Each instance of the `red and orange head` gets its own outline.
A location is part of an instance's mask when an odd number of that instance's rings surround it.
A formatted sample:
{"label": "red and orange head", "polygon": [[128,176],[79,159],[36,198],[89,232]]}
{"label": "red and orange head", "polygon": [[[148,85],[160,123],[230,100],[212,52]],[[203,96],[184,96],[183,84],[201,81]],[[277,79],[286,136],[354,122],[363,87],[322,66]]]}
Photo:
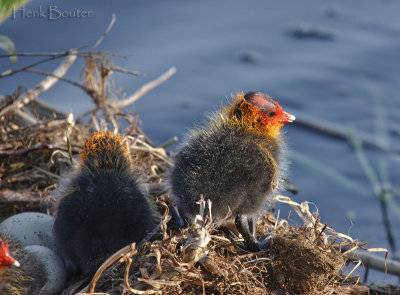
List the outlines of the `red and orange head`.
{"label": "red and orange head", "polygon": [[0,267],[8,267],[12,266],[19,267],[20,265],[10,254],[9,248],[7,243],[2,239],[0,237]]}
{"label": "red and orange head", "polygon": [[294,116],[284,111],[280,105],[269,96],[259,92],[250,92],[246,94],[242,93],[238,93],[235,100],[231,106],[225,109],[225,111],[228,117],[228,121],[232,124],[241,126],[258,134],[273,137],[278,136],[280,128],[285,124],[289,122],[293,122],[296,118]]}

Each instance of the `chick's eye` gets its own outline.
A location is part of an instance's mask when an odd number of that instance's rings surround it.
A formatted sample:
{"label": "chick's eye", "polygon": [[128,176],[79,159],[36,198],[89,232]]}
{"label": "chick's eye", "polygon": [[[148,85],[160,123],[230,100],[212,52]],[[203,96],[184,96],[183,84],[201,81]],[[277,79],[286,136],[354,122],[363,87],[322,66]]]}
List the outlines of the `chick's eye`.
{"label": "chick's eye", "polygon": [[275,112],[269,112],[267,115],[268,117],[273,118],[275,116]]}

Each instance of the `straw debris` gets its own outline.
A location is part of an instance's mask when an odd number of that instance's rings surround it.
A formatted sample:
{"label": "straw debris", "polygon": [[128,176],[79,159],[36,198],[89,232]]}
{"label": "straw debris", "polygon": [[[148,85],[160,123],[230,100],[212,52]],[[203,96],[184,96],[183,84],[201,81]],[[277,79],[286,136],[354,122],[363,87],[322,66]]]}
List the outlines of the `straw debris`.
{"label": "straw debris", "polygon": [[[345,264],[345,259],[340,250],[340,243],[348,243],[350,241],[330,230],[325,229],[330,233],[322,233],[318,229],[321,223],[312,227],[302,226],[296,227],[288,224],[286,220],[277,221],[268,213],[258,220],[257,229],[260,233],[269,232],[272,236],[272,245],[269,252],[249,253],[238,247],[239,239],[226,228],[212,223],[212,219],[199,215],[196,223],[182,230],[177,230],[168,213],[168,197],[164,195],[157,200],[157,207],[163,215],[160,227],[145,241],[121,254],[112,266],[104,272],[95,287],[91,284],[92,290],[112,294],[148,294],[334,294],[334,285],[342,281],[339,271]],[[123,277],[125,282],[120,282],[119,288],[115,290],[116,282]],[[89,287],[80,291],[86,293]],[[202,201],[199,206],[206,207]]]}

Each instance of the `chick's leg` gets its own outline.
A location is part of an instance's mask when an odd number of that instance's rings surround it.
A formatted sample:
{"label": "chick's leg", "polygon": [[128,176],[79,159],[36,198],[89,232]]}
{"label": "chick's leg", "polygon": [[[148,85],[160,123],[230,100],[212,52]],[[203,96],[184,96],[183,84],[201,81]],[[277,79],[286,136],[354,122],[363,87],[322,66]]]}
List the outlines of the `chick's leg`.
{"label": "chick's leg", "polygon": [[257,241],[255,237],[250,231],[249,224],[249,220],[247,216],[248,215],[244,215],[238,214],[240,215],[237,215],[235,220],[235,224],[238,230],[241,234],[245,242],[245,246],[249,251],[256,252],[260,250],[257,244]]}
{"label": "chick's leg", "polygon": [[236,227],[243,237],[245,242],[244,248],[249,251],[253,252],[257,252],[261,250],[266,250],[270,247],[269,240],[270,239],[264,238],[261,242],[256,240],[255,233],[255,220],[256,219],[247,217],[247,215],[240,214],[236,216],[235,223]]}
{"label": "chick's leg", "polygon": [[247,219],[250,232],[253,237],[256,238],[256,220],[254,216],[252,217],[248,217]]}
{"label": "chick's leg", "polygon": [[172,216],[175,220],[175,222],[178,228],[183,228],[185,227],[185,223],[183,218],[181,216],[177,207],[178,206],[172,205],[170,205],[169,208]]}

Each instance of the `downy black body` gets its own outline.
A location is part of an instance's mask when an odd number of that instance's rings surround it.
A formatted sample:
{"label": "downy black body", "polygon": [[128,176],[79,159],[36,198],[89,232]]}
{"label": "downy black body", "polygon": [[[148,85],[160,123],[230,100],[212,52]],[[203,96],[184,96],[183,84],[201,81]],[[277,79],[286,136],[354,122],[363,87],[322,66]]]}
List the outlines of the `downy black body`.
{"label": "downy black body", "polygon": [[64,257],[68,270],[73,273],[93,274],[102,262],[116,251],[132,242],[139,242],[155,227],[156,223],[152,210],[145,197],[138,187],[138,183],[130,168],[129,162],[118,140],[113,138],[111,133],[107,134],[103,133],[97,140],[100,144],[94,139],[91,147],[87,147],[84,151],[83,164],[81,170],[72,180],[66,190],[66,196],[62,198],[59,204],[54,227],[57,243]]}

